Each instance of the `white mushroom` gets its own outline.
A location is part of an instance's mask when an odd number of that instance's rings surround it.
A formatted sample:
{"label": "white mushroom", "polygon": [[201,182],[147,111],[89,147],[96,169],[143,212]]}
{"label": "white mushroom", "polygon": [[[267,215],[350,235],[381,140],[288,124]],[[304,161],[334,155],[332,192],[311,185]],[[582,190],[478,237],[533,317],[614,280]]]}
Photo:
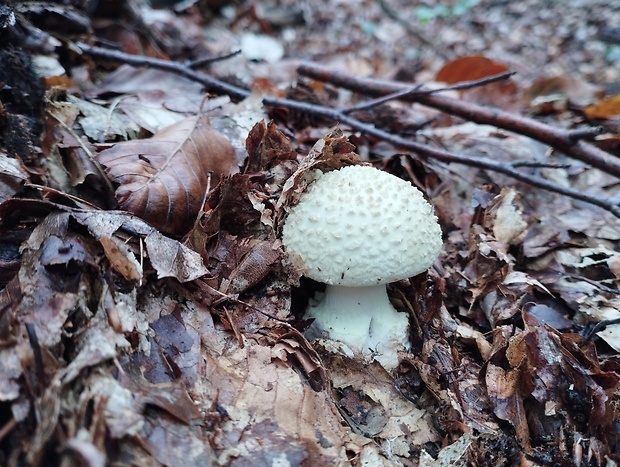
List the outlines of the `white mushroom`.
{"label": "white mushroom", "polygon": [[354,352],[368,359],[376,358],[386,369],[394,369],[398,364],[397,350],[410,349],[407,314],[398,312],[389,302],[385,284],[416,275],[428,269],[437,257],[442,245],[441,230],[433,210],[420,191],[404,180],[369,166],[350,166],[321,175],[303,193],[298,204],[292,208],[283,228],[283,243],[288,253],[298,255],[307,268],[305,275],[327,285],[325,296],[319,304],[308,309],[305,315],[316,319],[306,334],[310,338],[325,337],[342,342]]}

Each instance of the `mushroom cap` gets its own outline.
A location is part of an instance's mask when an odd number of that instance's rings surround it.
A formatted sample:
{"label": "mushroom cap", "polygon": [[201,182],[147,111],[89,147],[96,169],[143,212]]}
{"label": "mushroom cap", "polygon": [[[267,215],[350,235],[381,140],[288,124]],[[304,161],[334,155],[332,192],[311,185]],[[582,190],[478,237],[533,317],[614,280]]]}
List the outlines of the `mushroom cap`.
{"label": "mushroom cap", "polygon": [[299,203],[292,208],[283,228],[282,241],[288,253],[298,254],[307,267],[306,276],[325,284],[348,286],[366,286],[389,283],[416,275],[428,269],[437,257],[442,246],[442,233],[432,207],[424,198],[422,193],[408,182],[397,177],[369,166],[348,166],[341,169],[323,174],[307,188],[300,198]]}

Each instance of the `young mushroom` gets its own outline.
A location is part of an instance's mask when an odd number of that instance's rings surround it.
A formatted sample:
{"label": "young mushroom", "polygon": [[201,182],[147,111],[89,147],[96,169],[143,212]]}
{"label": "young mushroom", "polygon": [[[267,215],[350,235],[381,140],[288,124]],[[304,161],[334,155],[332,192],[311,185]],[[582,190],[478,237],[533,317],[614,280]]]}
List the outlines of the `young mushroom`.
{"label": "young mushroom", "polygon": [[324,297],[316,306],[310,306],[305,317],[316,319],[305,334],[310,338],[328,337],[344,344],[353,352],[369,360],[374,358],[390,371],[398,365],[398,351],[410,348],[408,314],[399,312],[391,305],[386,292],[386,284],[416,275],[428,269],[437,257],[442,245],[441,230],[432,208],[420,191],[404,180],[369,166],[349,166],[324,174],[318,171],[318,178],[308,186],[297,204],[292,208],[283,228],[282,241],[288,253],[298,255],[306,267],[305,275],[327,285]]}

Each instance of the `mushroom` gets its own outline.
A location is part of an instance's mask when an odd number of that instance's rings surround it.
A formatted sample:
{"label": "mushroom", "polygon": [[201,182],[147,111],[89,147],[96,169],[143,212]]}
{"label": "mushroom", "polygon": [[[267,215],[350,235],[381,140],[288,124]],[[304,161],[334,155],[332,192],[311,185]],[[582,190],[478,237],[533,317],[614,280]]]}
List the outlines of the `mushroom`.
{"label": "mushroom", "polygon": [[388,370],[398,366],[398,351],[410,348],[408,315],[395,310],[387,297],[386,284],[416,275],[428,269],[437,257],[442,245],[441,230],[432,208],[419,190],[406,181],[370,166],[348,166],[341,169],[324,173],[317,171],[317,179],[309,185],[289,214],[283,227],[282,240],[288,254],[297,255],[305,265],[305,275],[317,281],[327,284],[324,298],[317,304],[308,308],[306,317],[315,319],[305,335],[310,339],[326,337],[341,342],[354,354],[361,355],[368,360],[376,359]]}

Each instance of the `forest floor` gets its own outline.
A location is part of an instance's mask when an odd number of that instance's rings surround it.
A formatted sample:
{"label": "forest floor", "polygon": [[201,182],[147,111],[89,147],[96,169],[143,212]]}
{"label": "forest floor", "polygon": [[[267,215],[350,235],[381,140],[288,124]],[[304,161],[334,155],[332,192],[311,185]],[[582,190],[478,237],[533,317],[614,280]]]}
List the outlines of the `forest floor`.
{"label": "forest floor", "polygon": [[[620,6],[604,0],[565,0],[410,2],[406,0],[240,1],[125,2],[77,0],[60,3],[8,2],[0,10],[0,465],[65,466],[272,466],[617,465],[620,461],[620,12]],[[392,305],[409,317],[411,349],[399,352],[399,365],[392,370],[329,339],[307,340],[304,310],[323,286],[303,276],[305,268],[282,247],[282,226],[316,172],[368,164],[413,183],[432,204],[443,233],[443,250],[428,272],[387,286]],[[383,195],[380,210],[391,208],[390,194]]]}

